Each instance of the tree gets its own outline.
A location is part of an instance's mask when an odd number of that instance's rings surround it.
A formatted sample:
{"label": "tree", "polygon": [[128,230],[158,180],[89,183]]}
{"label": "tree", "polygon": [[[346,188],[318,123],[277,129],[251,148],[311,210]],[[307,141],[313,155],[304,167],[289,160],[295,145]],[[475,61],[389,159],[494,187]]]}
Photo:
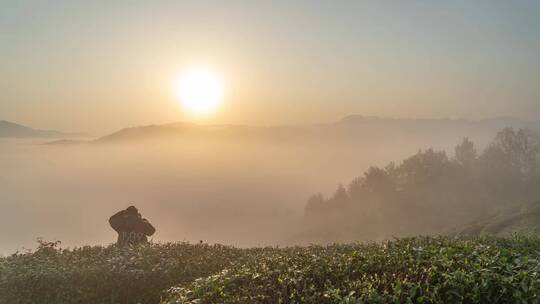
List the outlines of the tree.
{"label": "tree", "polygon": [[444,176],[445,171],[448,167],[449,163],[448,157],[444,151],[434,151],[432,148],[425,151],[420,151],[415,155],[403,161],[397,170],[398,172],[398,180],[400,189],[403,190],[416,191],[419,187],[428,189],[442,177]]}
{"label": "tree", "polygon": [[459,164],[466,167],[470,167],[475,160],[476,162],[477,156],[477,152],[474,143],[467,137],[463,139],[462,143],[455,147],[455,159],[458,163]]}
{"label": "tree", "polygon": [[322,220],[318,223],[331,223],[330,229],[345,231],[349,229],[363,236],[378,237],[391,235],[398,231],[409,233],[442,232],[497,210],[503,204],[507,206],[514,203],[537,201],[540,197],[540,138],[528,131],[506,128],[498,133],[488,147],[480,155],[471,139],[465,138],[455,149],[455,156],[450,160],[444,151],[421,150],[398,165],[391,163],[383,168],[372,166],[349,184],[348,188],[339,185],[331,197],[325,200],[320,193],[309,199],[306,213],[316,213]]}
{"label": "tree", "polygon": [[339,202],[345,202],[348,198],[348,196],[347,191],[343,185],[344,184],[339,184],[337,189],[332,198],[334,201]]}
{"label": "tree", "polygon": [[537,158],[540,151],[540,145],[535,141],[531,132],[523,129],[516,131],[512,128],[506,128],[498,133],[484,154],[484,158],[488,161],[490,165],[496,168],[501,168],[508,171],[502,173],[511,175],[522,180],[529,180],[535,177],[538,165]]}
{"label": "tree", "polygon": [[349,185],[347,191],[351,199],[355,200],[355,201],[359,200],[363,197],[364,193],[365,178],[363,177],[355,177]]}
{"label": "tree", "polygon": [[324,206],[325,202],[323,195],[320,193],[318,193],[313,195],[308,198],[306,206],[305,211],[306,216],[311,216],[323,213]]}
{"label": "tree", "polygon": [[377,167],[371,166],[365,174],[364,181],[365,179],[364,186],[365,190],[369,193],[373,193],[378,195],[383,196],[393,193],[395,190],[395,184],[391,177],[386,170],[381,169]]}

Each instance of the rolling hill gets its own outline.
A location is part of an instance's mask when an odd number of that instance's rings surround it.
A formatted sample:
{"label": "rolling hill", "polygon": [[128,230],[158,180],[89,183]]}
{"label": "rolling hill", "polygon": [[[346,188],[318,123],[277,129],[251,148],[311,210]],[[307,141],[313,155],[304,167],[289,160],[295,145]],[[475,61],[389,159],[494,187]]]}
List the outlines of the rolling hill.
{"label": "rolling hill", "polygon": [[79,137],[83,135],[79,134],[75,134],[65,133],[57,131],[51,130],[43,130],[35,129],[25,126],[11,122],[0,120],[0,138],[56,138],[75,137]]}
{"label": "rolling hill", "polygon": [[502,210],[496,214],[478,221],[465,226],[450,233],[454,235],[470,236],[474,237],[487,235],[500,236],[508,236],[515,233],[522,234],[527,234],[532,233],[536,234],[540,232],[540,201],[536,202],[514,205]]}
{"label": "rolling hill", "polygon": [[331,142],[348,143],[362,141],[371,143],[400,140],[408,141],[412,143],[427,142],[449,142],[453,144],[466,135],[481,144],[490,139],[493,134],[504,127],[527,128],[540,131],[540,122],[522,120],[514,118],[499,118],[480,120],[450,119],[411,119],[407,118],[399,119],[350,115],[334,123],[305,125],[287,125],[264,127],[237,125],[201,125],[190,123],[177,123],[126,128],[100,138],[95,141],[101,143],[126,142],[194,137],[200,139],[208,138],[213,139],[222,138],[248,140],[290,142],[296,143],[307,142]]}

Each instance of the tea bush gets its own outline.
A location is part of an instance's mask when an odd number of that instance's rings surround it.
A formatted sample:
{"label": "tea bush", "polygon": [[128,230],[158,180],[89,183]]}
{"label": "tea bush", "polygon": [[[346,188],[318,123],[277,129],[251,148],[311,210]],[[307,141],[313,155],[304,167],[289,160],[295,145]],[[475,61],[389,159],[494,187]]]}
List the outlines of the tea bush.
{"label": "tea bush", "polygon": [[69,250],[59,249],[56,243],[42,243],[36,252],[19,253],[0,259],[0,304],[50,303],[59,304],[89,303],[93,304],[106,303],[159,303],[162,291],[178,284],[184,284],[219,271],[239,257],[241,250],[226,246],[201,244],[193,245],[185,243],[155,244],[144,245],[136,248],[119,248],[115,246],[101,247],[85,247]]}
{"label": "tea bush", "polygon": [[357,244],[301,247],[240,249],[221,245],[191,244],[184,243],[150,244],[134,248],[100,247],[84,247],[67,250],[58,248],[57,243],[44,243],[34,252],[17,253],[0,259],[0,304],[53,303],[129,304],[218,303],[463,303],[540,303],[540,237],[534,236],[522,237],[517,236],[510,238],[457,239],[445,237],[424,237],[400,239],[378,244]]}
{"label": "tea bush", "polygon": [[188,286],[170,288],[168,297],[162,304],[185,303],[379,303],[540,303],[540,265],[539,261],[540,237],[516,237],[509,239],[486,238],[474,240],[463,240],[440,237],[434,238],[425,237],[391,241],[384,244],[315,246],[303,248],[267,249],[254,251],[218,274],[197,280]]}

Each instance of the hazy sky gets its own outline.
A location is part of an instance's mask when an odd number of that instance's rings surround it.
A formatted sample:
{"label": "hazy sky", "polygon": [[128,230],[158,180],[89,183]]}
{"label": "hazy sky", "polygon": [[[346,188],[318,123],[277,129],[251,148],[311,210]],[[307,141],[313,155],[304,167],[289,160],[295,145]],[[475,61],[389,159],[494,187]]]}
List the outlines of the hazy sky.
{"label": "hazy sky", "polygon": [[[202,1],[44,1],[0,0],[0,118],[42,128],[89,132],[98,135],[127,126],[188,120],[219,123],[275,124],[333,121],[350,114],[409,117],[455,117],[478,118],[507,115],[536,118],[540,112],[540,1]],[[219,111],[205,118],[192,117],[184,111],[174,96],[173,83],[181,72],[192,67],[205,67],[221,74],[226,84],[226,97]]]}

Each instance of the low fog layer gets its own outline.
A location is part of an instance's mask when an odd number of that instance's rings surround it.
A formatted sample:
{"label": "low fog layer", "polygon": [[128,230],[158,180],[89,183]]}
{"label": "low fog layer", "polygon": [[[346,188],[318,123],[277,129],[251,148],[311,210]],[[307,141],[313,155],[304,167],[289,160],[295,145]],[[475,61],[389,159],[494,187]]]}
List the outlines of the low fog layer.
{"label": "low fog layer", "polygon": [[9,253],[19,249],[35,247],[37,236],[49,240],[61,240],[64,246],[107,244],[115,241],[116,235],[106,221],[115,212],[134,203],[157,229],[153,241],[195,241],[216,242],[241,246],[287,244],[303,230],[305,201],[313,193],[331,194],[339,183],[347,183],[364,172],[371,165],[383,166],[392,161],[400,161],[422,149],[431,148],[450,151],[467,135],[481,149],[503,127],[518,122],[503,120],[477,122],[440,120],[424,121],[350,117],[336,124],[294,127],[259,128],[227,126],[211,127],[187,125],[174,125],[129,129],[102,139],[81,144],[47,144],[42,140],[0,139],[0,208],[0,252]]}

